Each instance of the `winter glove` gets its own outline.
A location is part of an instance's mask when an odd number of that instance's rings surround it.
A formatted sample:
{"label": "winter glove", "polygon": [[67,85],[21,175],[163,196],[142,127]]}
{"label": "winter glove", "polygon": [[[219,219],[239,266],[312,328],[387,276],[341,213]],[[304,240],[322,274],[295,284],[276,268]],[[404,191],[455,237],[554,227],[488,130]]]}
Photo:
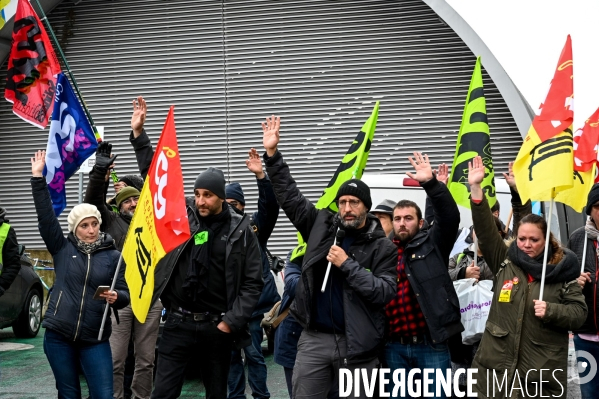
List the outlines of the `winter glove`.
{"label": "winter glove", "polygon": [[112,144],[106,141],[102,141],[98,146],[96,153],[96,161],[93,169],[98,173],[102,175],[106,175],[110,166],[113,164],[118,155],[111,157]]}

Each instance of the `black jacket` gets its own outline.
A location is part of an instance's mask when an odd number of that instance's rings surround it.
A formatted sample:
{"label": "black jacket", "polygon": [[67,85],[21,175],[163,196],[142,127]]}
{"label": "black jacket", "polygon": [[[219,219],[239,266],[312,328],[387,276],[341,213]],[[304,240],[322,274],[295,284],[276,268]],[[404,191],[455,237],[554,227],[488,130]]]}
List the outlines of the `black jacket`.
{"label": "black jacket", "polygon": [[101,230],[109,234],[114,239],[116,247],[120,252],[122,250],[131,220],[131,217],[113,211],[112,207],[106,202],[106,185],[105,176],[94,169],[93,168],[89,176],[89,180],[85,193],[84,202],[94,205],[98,208],[102,218]]}
{"label": "black jacket", "polygon": [[575,253],[580,264],[582,261],[583,248],[585,238],[587,241],[586,256],[584,268],[584,272],[590,272],[591,283],[586,283],[583,289],[583,293],[588,310],[586,321],[580,328],[574,331],[576,334],[597,334],[599,331],[599,325],[597,312],[599,308],[598,281],[599,277],[598,270],[598,258],[593,239],[588,237],[583,226],[572,233],[569,239],[567,247]]}
{"label": "black jacket", "polygon": [[462,325],[459,302],[451,279],[448,272],[449,255],[453,246],[459,225],[460,217],[459,211],[454,200],[446,186],[434,178],[422,185],[428,196],[434,209],[434,222],[430,228],[421,230],[405,247],[404,256],[406,260],[406,272],[410,285],[416,296],[427,323],[432,340],[437,343],[446,341],[449,337],[464,330]]}
{"label": "black jacket", "polygon": [[[396,278],[397,252],[393,244],[387,239],[377,218],[368,213],[367,225],[369,229],[355,240],[348,253],[350,257],[339,267],[345,276],[343,284],[343,298],[348,362],[359,362],[375,358],[384,338],[385,322],[384,306],[392,299],[396,292]],[[307,242],[307,251],[304,257],[301,277],[297,284],[295,297],[290,312],[304,328],[310,326],[313,295],[321,287],[314,287],[314,271],[313,266],[323,260],[334,242],[335,234],[332,228],[336,214],[327,209],[319,210],[300,193],[296,183],[290,174],[288,165],[284,162],[281,155],[278,151],[273,157],[264,156],[266,166],[279,202],[288,217]]]}
{"label": "black jacket", "polygon": [[[228,309],[223,318],[234,334],[244,331],[246,326],[259,299],[263,285],[261,256],[257,240],[250,225],[250,219],[248,215],[241,216],[228,207],[227,211],[231,212],[231,222],[227,240],[225,274],[227,285],[227,297]],[[193,198],[187,198],[187,213],[190,226],[191,238],[164,256],[156,266],[154,277],[155,281],[152,306],[161,295],[167,285],[172,274],[179,261],[184,262],[188,261],[185,257],[180,258],[186,246],[194,242],[194,235],[199,231],[199,222]],[[165,297],[160,298],[168,310],[171,305]]]}
{"label": "black jacket", "polygon": [[[16,234],[11,225],[2,249],[2,272],[0,275],[0,295],[1,297],[14,281],[20,270],[20,259]],[[4,223],[9,223],[9,221],[6,217],[6,211],[4,208],[0,208],[0,226]]]}
{"label": "black jacket", "polygon": [[[82,252],[78,249],[72,232],[65,238],[57,218],[54,213],[45,178],[31,178],[32,191],[38,219],[40,233],[53,259],[56,276],[47,311],[44,316],[43,327],[57,332],[71,340],[96,343],[105,307],[106,301],[93,299],[97,287],[101,285],[110,286],[115,273],[120,254],[116,249],[112,238],[107,234],[101,247],[89,255]],[[122,264],[115,287],[119,297],[111,307],[115,309],[121,309],[129,304],[129,293],[124,277],[124,264]],[[102,340],[108,340],[111,332],[111,319],[107,317]]]}

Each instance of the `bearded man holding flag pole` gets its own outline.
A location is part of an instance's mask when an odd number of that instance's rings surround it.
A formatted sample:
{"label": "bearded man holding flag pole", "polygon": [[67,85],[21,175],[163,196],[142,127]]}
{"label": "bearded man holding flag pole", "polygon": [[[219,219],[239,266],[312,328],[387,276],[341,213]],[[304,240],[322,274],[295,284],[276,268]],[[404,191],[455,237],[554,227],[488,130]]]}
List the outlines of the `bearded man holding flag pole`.
{"label": "bearded man holding flag pole", "polygon": [[[296,289],[295,298],[290,310],[292,315],[304,328],[301,335],[293,375],[293,386],[292,397],[321,398],[337,380],[341,369],[367,369],[369,374],[378,364],[377,354],[383,341],[384,329],[384,306],[395,294],[395,278],[396,252],[391,242],[387,239],[377,218],[368,212],[372,205],[369,187],[360,180],[350,179],[340,185],[334,199],[339,208],[338,213],[327,208],[319,209],[301,194],[277,147],[279,140],[280,118],[273,116],[263,123],[263,142],[266,152],[264,156],[265,164],[279,203],[292,223],[306,240],[307,247],[302,266],[302,273]],[[321,292],[328,261],[333,264],[330,277],[325,287],[325,292]],[[340,242],[335,240],[335,232],[338,227],[345,230],[345,236]],[[367,397],[367,393],[361,390],[361,397]]]}

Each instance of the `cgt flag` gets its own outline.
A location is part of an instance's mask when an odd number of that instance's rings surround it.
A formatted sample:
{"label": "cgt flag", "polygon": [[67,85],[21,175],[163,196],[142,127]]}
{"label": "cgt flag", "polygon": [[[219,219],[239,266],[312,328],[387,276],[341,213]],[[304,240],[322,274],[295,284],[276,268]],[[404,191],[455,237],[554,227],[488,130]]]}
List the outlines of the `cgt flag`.
{"label": "cgt flag", "polygon": [[16,115],[42,129],[46,127],[51,113],[56,89],[56,76],[60,71],[60,65],[45,29],[28,0],[18,0],[12,36],[12,45],[9,57],[5,96],[6,100],[13,103],[13,111]]}
{"label": "cgt flag", "polygon": [[568,34],[567,40],[562,52],[546,98],[532,124],[519,152],[513,167],[517,185],[522,200],[547,201],[554,199],[572,206],[567,198],[565,202],[555,197],[559,192],[573,187],[575,177],[573,173],[573,135],[572,131],[573,113],[573,68],[571,39]]}
{"label": "cgt flag", "polygon": [[123,248],[123,258],[127,266],[125,277],[130,291],[132,309],[137,319],[144,323],[150,307],[154,288],[154,271],[157,264],[166,254],[190,238],[190,228],[187,216],[181,165],[174,120],[174,106],[171,106],[146,179]]}
{"label": "cgt flag", "polygon": [[494,172],[491,149],[489,128],[488,124],[481,69],[481,60],[478,56],[471,80],[458,136],[456,148],[451,175],[448,181],[448,187],[456,203],[470,209],[470,187],[468,183],[468,162],[477,156],[481,156],[485,169],[485,177],[482,183],[482,187],[491,207],[496,203],[496,192],[494,180]]}
{"label": "cgt flag", "polygon": [[94,153],[98,145],[92,129],[78,100],[67,78],[61,72],[57,78],[55,102],[52,114],[46,151],[46,164],[44,173],[52,201],[55,214],[59,216],[66,207],[67,203],[65,184],[68,179],[75,173],[82,163]]}
{"label": "cgt flag", "polygon": [[[371,115],[365,123],[351,145],[328,184],[319,200],[315,206],[318,209],[328,208],[337,213],[338,208],[334,201],[336,197],[338,189],[344,182],[353,178],[360,179],[365,169],[370,149],[376,128],[380,102],[377,101]],[[305,255],[306,250],[306,244],[301,236],[298,232],[298,246],[295,247],[289,260],[294,261],[297,257]]]}

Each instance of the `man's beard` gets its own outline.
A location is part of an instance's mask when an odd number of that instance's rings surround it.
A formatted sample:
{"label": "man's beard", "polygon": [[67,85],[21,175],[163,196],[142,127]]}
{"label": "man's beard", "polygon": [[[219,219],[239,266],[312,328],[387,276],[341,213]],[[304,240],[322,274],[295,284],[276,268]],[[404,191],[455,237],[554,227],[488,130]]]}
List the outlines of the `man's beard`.
{"label": "man's beard", "polygon": [[121,214],[125,216],[131,217],[132,218],[134,214],[134,211],[121,211]]}
{"label": "man's beard", "polygon": [[347,221],[340,217],[340,219],[342,226],[346,229],[357,229],[365,222],[367,215],[366,213],[357,215],[352,213],[352,215],[356,217],[352,220]]}
{"label": "man's beard", "polygon": [[402,242],[406,243],[412,240],[419,231],[420,230],[419,228],[415,230],[417,231],[411,232],[407,230],[401,230],[400,233],[404,233],[403,237],[399,235],[397,231],[394,230],[394,237]]}

